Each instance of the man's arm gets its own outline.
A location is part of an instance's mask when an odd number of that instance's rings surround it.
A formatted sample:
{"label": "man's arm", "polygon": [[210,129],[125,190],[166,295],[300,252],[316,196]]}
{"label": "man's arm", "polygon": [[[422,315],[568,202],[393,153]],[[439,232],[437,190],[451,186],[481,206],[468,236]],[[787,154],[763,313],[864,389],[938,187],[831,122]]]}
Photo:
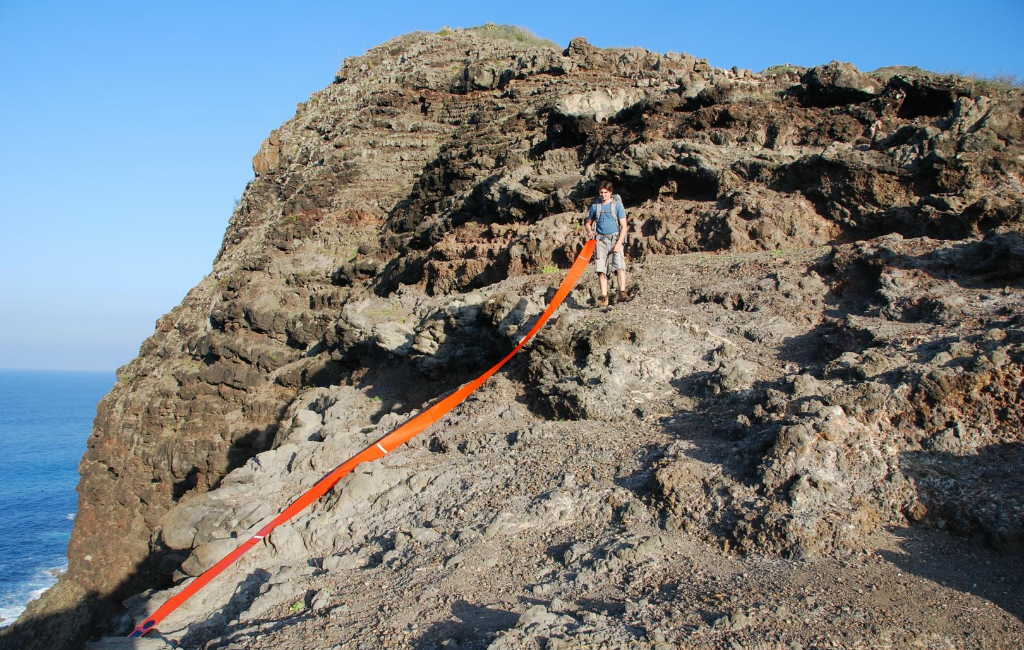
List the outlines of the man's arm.
{"label": "man's arm", "polygon": [[588,209],[588,213],[584,221],[584,227],[586,236],[588,240],[593,239],[597,236],[594,228],[596,219],[594,215],[593,205]]}
{"label": "man's arm", "polygon": [[615,208],[619,226],[619,236],[615,246],[612,249],[613,252],[618,252],[625,251],[623,247],[625,242],[628,228],[627,219],[624,207],[621,202],[617,202]]}
{"label": "man's arm", "polygon": [[611,252],[620,252],[624,250],[623,248],[627,233],[628,226],[627,221],[624,217],[619,219],[619,235],[616,243]]}

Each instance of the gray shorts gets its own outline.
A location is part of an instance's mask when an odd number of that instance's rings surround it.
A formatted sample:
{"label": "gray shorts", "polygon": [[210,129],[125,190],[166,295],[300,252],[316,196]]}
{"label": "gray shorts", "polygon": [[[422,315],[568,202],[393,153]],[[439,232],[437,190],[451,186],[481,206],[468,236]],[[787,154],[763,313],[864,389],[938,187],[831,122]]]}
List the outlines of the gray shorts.
{"label": "gray shorts", "polygon": [[626,270],[625,258],[623,252],[611,253],[611,249],[614,247],[619,235],[616,233],[612,235],[598,235],[595,256],[596,269],[598,273],[604,274],[613,273],[620,269]]}

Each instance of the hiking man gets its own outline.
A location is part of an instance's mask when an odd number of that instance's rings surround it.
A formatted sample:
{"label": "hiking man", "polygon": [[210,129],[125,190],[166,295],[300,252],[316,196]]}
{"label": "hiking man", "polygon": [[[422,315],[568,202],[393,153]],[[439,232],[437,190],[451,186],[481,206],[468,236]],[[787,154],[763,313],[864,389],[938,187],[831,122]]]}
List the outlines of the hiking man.
{"label": "hiking man", "polygon": [[600,184],[599,201],[591,204],[585,223],[585,230],[588,239],[597,238],[595,260],[600,286],[600,295],[597,306],[609,306],[607,273],[611,271],[615,272],[619,291],[617,300],[621,302],[630,300],[626,287],[624,244],[627,232],[627,217],[620,198],[613,194],[612,182],[604,181]]}

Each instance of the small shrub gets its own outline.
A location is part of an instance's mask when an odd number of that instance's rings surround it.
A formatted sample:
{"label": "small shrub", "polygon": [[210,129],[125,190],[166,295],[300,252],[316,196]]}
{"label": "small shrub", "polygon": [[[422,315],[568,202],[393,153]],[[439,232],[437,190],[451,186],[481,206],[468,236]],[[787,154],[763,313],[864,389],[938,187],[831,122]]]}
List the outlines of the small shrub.
{"label": "small shrub", "polygon": [[990,95],[1024,88],[1024,80],[1013,74],[998,74],[989,76],[974,74],[955,74],[951,75],[961,84],[968,86],[973,90],[983,94]]}
{"label": "small shrub", "polygon": [[542,269],[542,273],[546,274],[550,274],[557,273],[559,269],[556,267],[551,265],[547,265]]}
{"label": "small shrub", "polygon": [[486,38],[496,40],[509,40],[528,45],[561,49],[557,44],[552,41],[538,37],[526,28],[512,25],[500,25],[490,22],[485,25],[469,28],[467,31]]}
{"label": "small shrub", "polygon": [[1011,88],[1024,88],[1024,80],[1016,75],[1011,73],[999,74],[994,75],[990,78],[993,83],[1005,86]]}

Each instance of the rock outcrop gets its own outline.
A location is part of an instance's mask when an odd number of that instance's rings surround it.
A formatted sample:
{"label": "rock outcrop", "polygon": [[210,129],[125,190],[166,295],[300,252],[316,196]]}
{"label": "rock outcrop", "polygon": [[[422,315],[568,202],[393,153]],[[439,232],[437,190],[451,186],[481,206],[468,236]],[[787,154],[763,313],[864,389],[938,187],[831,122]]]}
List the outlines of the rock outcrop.
{"label": "rock outcrop", "polygon": [[[101,405],[81,468],[80,503],[65,576],[0,642],[38,648],[109,627],[127,597],[199,574],[335,465],[505,353],[540,309],[581,243],[580,218],[601,179],[613,180],[630,214],[633,302],[595,311],[588,281],[510,371],[408,450],[360,471],[300,520],[280,529],[228,575],[222,588],[188,606],[164,632],[184,647],[267,634],[266,620],[290,614],[345,622],[346,630],[324,638],[351,647],[379,632],[397,647],[427,647],[447,636],[471,647],[638,647],[712,644],[757,622],[783,635],[790,614],[746,603],[705,622],[674,611],[674,606],[710,607],[676,593],[684,576],[709,587],[709,577],[675,561],[739,563],[735,556],[847,562],[879,550],[886,529],[935,526],[982,539],[1005,554],[1018,552],[1024,539],[1024,501],[1020,487],[1024,248],[1024,106],[1020,91],[920,72],[864,73],[838,61],[812,69],[720,70],[693,56],[595,48],[579,37],[563,51],[511,29],[490,27],[403,36],[345,62],[333,84],[315,94],[263,142],[211,273],[164,317]],[[350,583],[359,570],[388,582],[395,598],[422,614],[373,628]],[[880,642],[906,630],[896,621],[858,633]],[[584,606],[602,593],[631,602],[622,611]],[[133,616],[152,609],[168,592],[129,600]],[[443,627],[450,613],[482,622],[478,631]],[[479,580],[464,593],[491,600],[458,601],[456,581]],[[814,643],[810,622],[792,638]],[[513,595],[534,603],[514,615]],[[1024,639],[1018,622],[1006,639]],[[751,579],[770,586],[770,571]]]}

